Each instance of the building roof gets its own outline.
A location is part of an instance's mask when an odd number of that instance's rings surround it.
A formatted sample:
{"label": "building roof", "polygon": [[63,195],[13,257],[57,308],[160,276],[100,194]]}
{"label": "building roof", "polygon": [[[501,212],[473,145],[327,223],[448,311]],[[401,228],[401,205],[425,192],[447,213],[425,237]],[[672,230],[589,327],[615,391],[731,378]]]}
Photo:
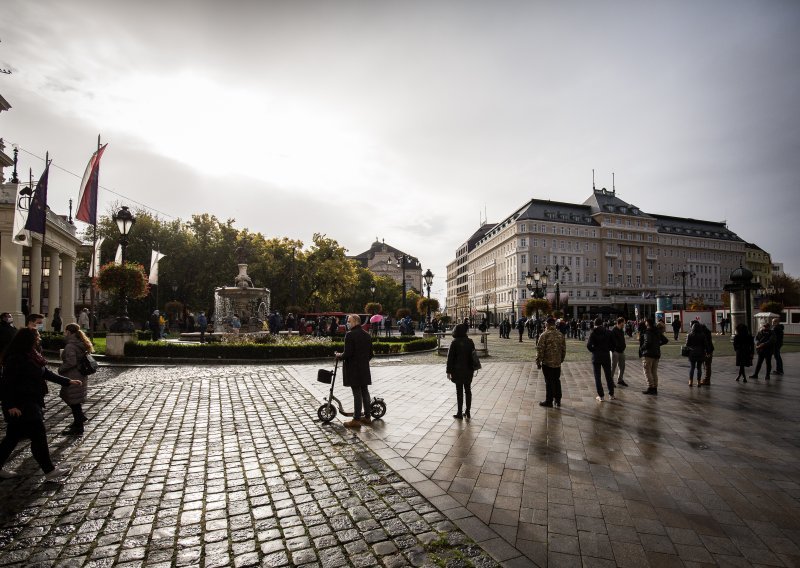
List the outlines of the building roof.
{"label": "building roof", "polygon": [[376,239],[372,244],[369,249],[357,255],[349,257],[365,267],[368,267],[369,260],[379,253],[385,254],[389,253],[396,257],[404,255],[410,259],[405,266],[421,266],[417,258],[385,243],[385,241],[380,241]]}
{"label": "building roof", "polygon": [[592,214],[607,213],[611,213],[644,217],[650,217],[638,207],[628,203],[617,197],[614,189],[610,190],[603,188],[593,190],[593,193],[583,204],[591,208]]}
{"label": "building roof", "polygon": [[652,215],[656,222],[658,233],[679,236],[711,238],[738,241],[743,241],[740,237],[728,229],[725,222],[717,222],[661,215]]}

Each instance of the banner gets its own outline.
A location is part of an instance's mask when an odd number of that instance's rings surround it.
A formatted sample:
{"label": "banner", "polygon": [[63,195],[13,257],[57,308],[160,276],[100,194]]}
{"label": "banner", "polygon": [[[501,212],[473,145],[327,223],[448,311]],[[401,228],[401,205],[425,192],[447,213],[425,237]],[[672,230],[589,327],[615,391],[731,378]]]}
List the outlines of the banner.
{"label": "banner", "polygon": [[104,237],[99,237],[96,243],[94,248],[93,259],[93,265],[89,269],[89,276],[94,277],[98,275],[101,264],[100,253],[100,248],[105,239]]}
{"label": "banner", "polygon": [[149,277],[148,282],[154,285],[158,285],[158,263],[165,255],[157,251],[153,250],[151,256],[151,260]]}
{"label": "banner", "polygon": [[30,247],[32,243],[29,231],[24,228],[27,220],[27,210],[21,208],[20,204],[23,200],[28,201],[31,194],[31,188],[27,186],[18,189],[15,207],[15,212],[13,224],[13,233],[14,237],[12,242],[24,246]]}
{"label": "banner", "polygon": [[78,204],[75,217],[76,219],[90,224],[95,225],[96,221],[98,190],[99,168],[100,159],[107,145],[107,144],[99,148],[91,157],[82,179],[78,199]]}

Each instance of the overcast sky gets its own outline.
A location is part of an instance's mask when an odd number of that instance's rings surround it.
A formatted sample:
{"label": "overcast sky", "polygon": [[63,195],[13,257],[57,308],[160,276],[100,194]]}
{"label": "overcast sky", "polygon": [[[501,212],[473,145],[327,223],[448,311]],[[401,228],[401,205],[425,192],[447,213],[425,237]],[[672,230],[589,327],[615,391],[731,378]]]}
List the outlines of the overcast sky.
{"label": "overcast sky", "polygon": [[[489,222],[501,220],[531,198],[581,203],[591,194],[593,167],[598,187],[611,187],[615,171],[617,196],[648,212],[726,222],[740,237],[764,248],[794,276],[800,276],[797,224],[800,205],[800,3],[795,0],[587,1],[388,2],[146,1],[129,2],[4,0],[0,37],[0,66],[14,72],[0,75],[0,92],[14,108],[0,116],[0,137],[20,147],[21,170],[40,174],[46,150],[57,166],[81,176],[99,135],[109,144],[101,166],[100,184],[120,195],[101,190],[101,212],[112,202],[143,204],[166,218],[209,212],[267,236],[287,236],[309,242],[314,231],[335,238],[354,255],[367,249],[376,237],[419,258],[438,276],[432,293],[444,299],[445,266],[487,212]],[[79,179],[54,167],[51,171],[49,206],[66,215],[68,198],[77,199]]]}

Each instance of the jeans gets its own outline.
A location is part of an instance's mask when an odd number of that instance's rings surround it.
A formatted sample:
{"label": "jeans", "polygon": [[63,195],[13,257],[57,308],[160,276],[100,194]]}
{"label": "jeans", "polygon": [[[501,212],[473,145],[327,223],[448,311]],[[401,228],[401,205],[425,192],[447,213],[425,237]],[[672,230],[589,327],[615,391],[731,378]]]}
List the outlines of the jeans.
{"label": "jeans", "polygon": [[619,372],[618,381],[623,381],[624,371],[625,373],[626,360],[624,352],[618,352],[614,351],[613,353],[612,351],[611,370],[612,379],[618,366],[619,368]]}
{"label": "jeans", "polygon": [[696,361],[690,358],[689,363],[690,361],[690,368],[689,377],[690,381],[693,380],[694,372],[696,368],[697,373],[697,377],[698,383],[701,379],[702,367],[702,361]]}
{"label": "jeans", "polygon": [[773,354],[775,359],[775,372],[781,374],[783,373],[783,364],[781,355],[780,351],[781,347],[776,347]]}
{"label": "jeans", "polygon": [[611,364],[610,357],[609,357],[598,360],[594,360],[592,361],[597,392],[599,397],[604,397],[604,392],[601,379],[601,367],[605,376],[607,387],[608,387],[609,395],[614,396],[614,386],[613,377],[611,371]]}
{"label": "jeans", "polygon": [[354,412],[353,417],[357,420],[362,417],[362,401],[363,403],[364,416],[369,416],[370,403],[371,401],[369,391],[367,385],[363,385],[359,386],[351,386],[354,398]]}
{"label": "jeans", "polygon": [[546,389],[546,397],[544,402],[549,404],[554,402],[560,405],[562,394],[561,382],[560,380],[561,370],[560,366],[555,368],[542,365],[542,372],[544,377]]}
{"label": "jeans", "polygon": [[19,417],[12,417],[5,412],[3,413],[6,421],[6,435],[0,443],[0,467],[1,469],[19,442],[26,438],[30,438],[31,453],[44,472],[48,473],[54,469],[50,456],[43,417],[40,409],[38,417],[25,416]]}

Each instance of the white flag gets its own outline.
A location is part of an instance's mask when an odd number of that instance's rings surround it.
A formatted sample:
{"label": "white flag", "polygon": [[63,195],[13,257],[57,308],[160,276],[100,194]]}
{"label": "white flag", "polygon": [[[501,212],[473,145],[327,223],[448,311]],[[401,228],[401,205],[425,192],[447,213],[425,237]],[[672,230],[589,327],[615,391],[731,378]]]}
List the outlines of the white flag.
{"label": "white flag", "polygon": [[151,260],[149,278],[148,280],[150,284],[158,285],[158,263],[165,255],[153,249],[151,256]]}
{"label": "white flag", "polygon": [[[20,202],[23,200],[20,192],[24,189],[30,191],[30,187],[20,187],[17,192],[17,197],[15,207],[15,212],[13,224],[13,237],[12,242],[24,246],[31,246],[32,242],[30,237],[30,233],[25,227],[27,220],[28,211],[20,208]],[[30,195],[28,194],[25,198],[28,203],[30,203]]]}
{"label": "white flag", "polygon": [[122,248],[119,244],[117,249],[114,262],[119,265],[123,264],[122,263]]}
{"label": "white flag", "polygon": [[89,276],[94,277],[98,275],[101,264],[100,253],[100,248],[105,239],[104,237],[99,237],[96,242],[94,249],[93,261],[92,266],[90,266]]}

